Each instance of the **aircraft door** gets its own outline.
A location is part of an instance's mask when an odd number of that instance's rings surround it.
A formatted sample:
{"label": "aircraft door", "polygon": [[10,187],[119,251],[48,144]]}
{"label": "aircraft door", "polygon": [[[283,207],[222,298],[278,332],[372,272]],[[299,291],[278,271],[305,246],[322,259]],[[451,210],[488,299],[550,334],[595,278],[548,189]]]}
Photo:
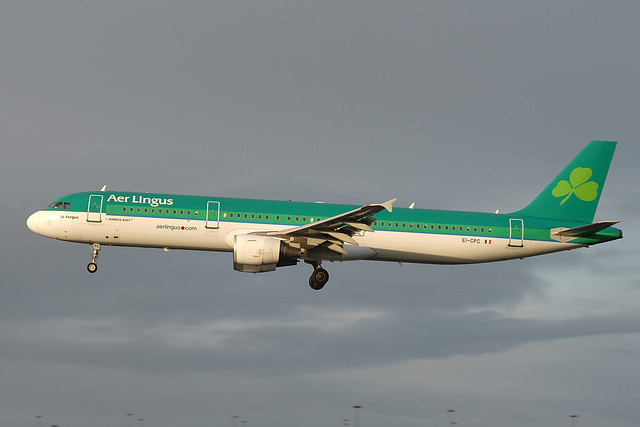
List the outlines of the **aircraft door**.
{"label": "aircraft door", "polygon": [[524,225],[522,219],[509,219],[510,227],[510,233],[509,246],[516,247],[524,247]]}
{"label": "aircraft door", "polygon": [[207,201],[207,210],[206,215],[205,228],[212,229],[219,229],[220,211],[220,202],[216,201]]}
{"label": "aircraft door", "polygon": [[101,219],[103,200],[104,195],[90,195],[89,200],[87,214],[87,222],[100,222],[103,220]]}

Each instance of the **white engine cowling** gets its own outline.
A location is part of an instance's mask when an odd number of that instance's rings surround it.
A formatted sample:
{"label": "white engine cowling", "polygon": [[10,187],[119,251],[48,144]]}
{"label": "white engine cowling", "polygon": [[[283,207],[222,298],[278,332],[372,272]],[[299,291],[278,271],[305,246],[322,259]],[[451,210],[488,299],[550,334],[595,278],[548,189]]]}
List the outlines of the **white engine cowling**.
{"label": "white engine cowling", "polygon": [[287,246],[281,240],[271,237],[248,234],[240,234],[234,236],[234,270],[244,272],[256,273],[261,272],[274,271],[278,266],[295,265],[297,262],[297,257],[300,256],[300,250]]}

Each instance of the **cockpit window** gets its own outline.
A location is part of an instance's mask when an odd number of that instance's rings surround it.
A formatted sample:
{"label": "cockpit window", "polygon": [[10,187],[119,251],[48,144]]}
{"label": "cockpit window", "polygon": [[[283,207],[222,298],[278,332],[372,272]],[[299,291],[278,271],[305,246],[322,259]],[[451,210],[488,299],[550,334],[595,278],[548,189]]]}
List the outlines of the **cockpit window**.
{"label": "cockpit window", "polygon": [[71,208],[70,203],[71,202],[53,202],[53,203],[49,205],[47,209],[61,209],[68,210]]}

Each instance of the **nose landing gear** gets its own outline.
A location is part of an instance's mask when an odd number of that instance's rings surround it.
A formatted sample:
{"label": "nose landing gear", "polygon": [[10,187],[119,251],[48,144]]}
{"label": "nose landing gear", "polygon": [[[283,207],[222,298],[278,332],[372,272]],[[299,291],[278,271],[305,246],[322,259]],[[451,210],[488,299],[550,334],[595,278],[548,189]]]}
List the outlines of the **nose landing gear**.
{"label": "nose landing gear", "polygon": [[92,262],[87,265],[87,269],[89,273],[94,273],[96,272],[98,267],[96,262],[99,257],[99,252],[101,248],[101,246],[99,243],[95,243],[91,246],[93,250],[92,255]]}

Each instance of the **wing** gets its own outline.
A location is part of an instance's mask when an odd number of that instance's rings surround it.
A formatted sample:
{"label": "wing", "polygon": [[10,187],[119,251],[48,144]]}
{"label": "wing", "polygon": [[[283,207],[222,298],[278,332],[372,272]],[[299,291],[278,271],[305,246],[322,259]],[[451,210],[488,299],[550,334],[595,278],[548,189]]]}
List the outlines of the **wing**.
{"label": "wing", "polygon": [[323,245],[328,249],[341,254],[347,253],[343,248],[344,244],[358,245],[352,236],[360,232],[373,232],[371,225],[375,220],[373,216],[385,209],[391,212],[393,203],[398,199],[394,199],[381,204],[365,205],[357,209],[323,220],[288,229],[266,232],[257,232],[253,234],[275,237],[284,240],[291,246],[307,250]]}

